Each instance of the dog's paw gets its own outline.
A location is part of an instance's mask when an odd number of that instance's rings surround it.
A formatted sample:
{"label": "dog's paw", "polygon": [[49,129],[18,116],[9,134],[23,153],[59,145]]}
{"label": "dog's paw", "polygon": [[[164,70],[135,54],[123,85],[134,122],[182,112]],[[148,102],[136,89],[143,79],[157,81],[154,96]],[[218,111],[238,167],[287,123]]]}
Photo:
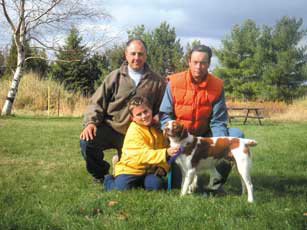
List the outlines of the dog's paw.
{"label": "dog's paw", "polygon": [[182,197],[188,194],[186,193],[182,193],[181,191],[180,196]]}

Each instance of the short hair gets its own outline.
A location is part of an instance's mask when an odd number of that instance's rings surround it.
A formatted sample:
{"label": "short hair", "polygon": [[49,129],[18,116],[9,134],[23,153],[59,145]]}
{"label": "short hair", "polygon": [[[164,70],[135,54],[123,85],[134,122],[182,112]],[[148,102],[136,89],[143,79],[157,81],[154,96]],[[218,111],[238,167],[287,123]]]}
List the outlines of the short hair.
{"label": "short hair", "polygon": [[211,48],[205,45],[195,45],[192,49],[189,54],[189,61],[191,58],[191,56],[193,52],[203,52],[208,54],[209,61],[210,61],[212,56],[212,52]]}
{"label": "short hair", "polygon": [[128,46],[129,48],[129,46],[133,41],[137,41],[141,42],[145,49],[145,50],[147,54],[147,45],[146,44],[142,39],[138,38],[133,38],[129,40],[128,41],[126,44],[126,50]]}
{"label": "short hair", "polygon": [[138,106],[143,105],[144,105],[151,109],[151,105],[149,101],[146,97],[140,96],[135,96],[131,99],[130,100],[128,104],[128,110],[130,115],[133,116],[133,109]]}

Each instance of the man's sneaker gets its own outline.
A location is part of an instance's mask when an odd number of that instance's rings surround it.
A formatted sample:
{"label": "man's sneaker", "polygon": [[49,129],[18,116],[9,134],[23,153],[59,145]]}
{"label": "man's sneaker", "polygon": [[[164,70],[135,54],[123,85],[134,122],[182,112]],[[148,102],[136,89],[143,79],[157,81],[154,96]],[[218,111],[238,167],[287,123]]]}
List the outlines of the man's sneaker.
{"label": "man's sneaker", "polygon": [[104,178],[93,178],[93,182],[99,184],[103,184],[104,180]]}
{"label": "man's sneaker", "polygon": [[112,158],[112,163],[113,173],[112,173],[114,176],[115,172],[115,167],[116,163],[120,160],[119,159],[118,155],[114,155]]}
{"label": "man's sneaker", "polygon": [[220,186],[218,189],[213,191],[213,195],[216,196],[226,196],[227,194],[223,187],[224,186]]}

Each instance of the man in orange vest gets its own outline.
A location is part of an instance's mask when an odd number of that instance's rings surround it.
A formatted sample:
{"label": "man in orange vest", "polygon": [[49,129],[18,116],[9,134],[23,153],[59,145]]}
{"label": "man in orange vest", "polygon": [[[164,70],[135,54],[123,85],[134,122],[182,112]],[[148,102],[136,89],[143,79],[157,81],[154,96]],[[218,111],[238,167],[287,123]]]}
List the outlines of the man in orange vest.
{"label": "man in orange vest", "polygon": [[[160,107],[160,121],[163,128],[168,120],[179,120],[187,128],[189,132],[197,136],[201,136],[205,137],[212,136],[225,136],[244,137],[243,133],[240,129],[227,127],[228,117],[224,93],[224,81],[208,72],[211,60],[212,52],[208,46],[202,45],[198,45],[192,48],[189,57],[189,69],[183,72],[172,75],[168,77],[169,81]],[[220,195],[224,195],[223,185],[226,181],[231,169],[230,163],[223,161],[217,167],[217,171],[221,174],[222,178],[218,183],[220,183],[219,189],[213,193]],[[177,165],[173,165],[173,178],[172,187],[179,188],[181,185],[181,175]]]}

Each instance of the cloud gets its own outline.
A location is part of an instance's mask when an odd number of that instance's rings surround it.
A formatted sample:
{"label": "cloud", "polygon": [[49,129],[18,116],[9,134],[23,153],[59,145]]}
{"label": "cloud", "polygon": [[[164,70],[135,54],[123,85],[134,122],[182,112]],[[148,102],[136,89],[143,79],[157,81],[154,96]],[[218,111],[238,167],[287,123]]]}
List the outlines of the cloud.
{"label": "cloud", "polygon": [[179,25],[184,24],[186,20],[185,17],[185,13],[183,9],[177,8],[168,8],[160,7],[160,4],[154,3],[156,4],[145,4],[146,1],[142,1],[141,0],[142,4],[132,4],[138,1],[129,1],[129,4],[121,4],[123,2],[119,0],[120,1],[112,1],[120,4],[113,5],[108,6],[108,7],[113,18],[112,24],[117,25],[121,25],[122,28],[131,29],[138,25],[144,24],[147,29],[151,30],[158,26],[162,21],[166,21],[170,24],[175,25]]}
{"label": "cloud", "polygon": [[175,28],[178,37],[181,41],[183,45],[194,40],[200,40],[205,43],[216,47],[220,46],[222,39],[231,33],[232,27],[236,24],[242,25],[248,19],[252,19],[260,27],[263,25],[273,26],[284,16],[294,17],[298,19],[303,17],[304,23],[303,28],[307,29],[307,15],[305,12],[307,9],[307,0],[216,0],[212,1],[192,0],[128,0],[114,0],[110,1],[96,0],[95,4],[99,7],[103,7],[112,16],[112,20],[108,22],[104,21],[98,22],[93,27],[89,24],[83,27],[92,28],[92,35],[99,27],[102,32],[104,28],[108,27],[108,34],[114,36],[120,36],[124,42],[127,38],[127,31],[132,30],[135,26],[143,24],[146,30],[152,31],[165,21]]}
{"label": "cloud", "polygon": [[159,26],[162,21],[167,21],[173,27],[175,27],[177,35],[182,40],[190,40],[194,38],[201,40],[214,41],[213,44],[218,44],[221,39],[230,34],[232,27],[236,24],[242,25],[248,19],[252,19],[260,27],[263,25],[274,26],[283,16],[287,16],[299,18],[303,18],[305,22],[304,26],[306,29],[307,15],[305,12],[307,8],[307,0],[260,0],[256,1],[250,0],[232,0],[228,1],[224,0],[207,1],[193,0],[188,1],[178,0],[157,0],[153,1],[139,0],[132,0],[128,1],[118,0],[112,0],[107,7],[114,19],[113,24],[127,30],[139,25],[144,24],[147,30],[152,30]]}
{"label": "cloud", "polygon": [[190,4],[186,10],[189,20],[186,24],[190,25],[188,30],[178,25],[178,30],[179,34],[182,34],[194,36],[207,36],[221,39],[225,34],[230,32],[232,27],[236,24],[241,24],[248,19],[252,19],[260,26],[264,24],[271,26],[275,24],[282,16],[286,16],[305,17],[306,21],[307,17],[305,11],[307,8],[307,1],[303,0],[295,0],[291,1],[279,0],[272,0],[268,1],[263,0],[253,1],[240,0],[226,1],[217,0],[212,3],[200,2],[198,5]]}

